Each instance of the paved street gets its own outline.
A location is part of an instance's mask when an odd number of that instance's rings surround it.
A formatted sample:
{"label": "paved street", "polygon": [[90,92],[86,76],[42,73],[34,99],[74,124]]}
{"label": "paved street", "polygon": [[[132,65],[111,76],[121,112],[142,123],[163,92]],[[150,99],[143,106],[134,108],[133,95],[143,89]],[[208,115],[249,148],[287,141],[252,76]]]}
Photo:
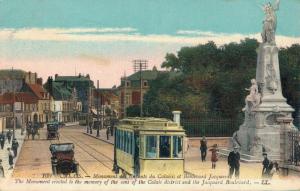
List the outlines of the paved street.
{"label": "paved street", "polygon": [[46,174],[52,174],[51,167],[51,154],[49,150],[50,143],[74,143],[75,147],[75,158],[79,163],[80,167],[79,172],[80,176],[85,177],[92,177],[95,175],[113,175],[112,169],[113,159],[113,147],[112,145],[86,135],[82,133],[84,128],[77,126],[73,126],[71,127],[65,127],[60,130],[60,140],[46,140],[46,129],[42,129],[39,134],[41,134],[40,139],[32,140],[25,140],[24,143],[23,148],[20,154],[19,160],[17,161],[15,169],[13,173],[13,177],[31,177],[40,178]]}

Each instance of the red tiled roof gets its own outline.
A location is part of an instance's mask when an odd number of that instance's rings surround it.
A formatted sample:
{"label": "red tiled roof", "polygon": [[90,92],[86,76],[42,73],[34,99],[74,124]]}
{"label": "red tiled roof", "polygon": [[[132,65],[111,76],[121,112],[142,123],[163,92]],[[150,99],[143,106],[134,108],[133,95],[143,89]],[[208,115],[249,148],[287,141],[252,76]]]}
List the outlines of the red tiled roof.
{"label": "red tiled roof", "polygon": [[30,104],[37,103],[38,101],[39,100],[35,97],[37,96],[35,96],[30,93],[24,92],[19,92],[17,93],[16,94],[16,101],[21,102],[25,102],[23,103]]}
{"label": "red tiled roof", "polygon": [[37,84],[27,84],[27,85],[38,98],[39,99],[46,99],[44,95],[45,94],[47,94],[47,92],[41,85]]}
{"label": "red tiled roof", "polygon": [[35,96],[30,93],[22,92],[21,92],[14,93],[6,93],[2,95],[0,95],[0,104],[13,104],[15,102],[23,102],[27,104],[31,104],[39,102],[38,101],[38,100]]}
{"label": "red tiled roof", "polygon": [[13,104],[14,102],[13,93],[6,93],[2,95],[0,95],[0,104]]}

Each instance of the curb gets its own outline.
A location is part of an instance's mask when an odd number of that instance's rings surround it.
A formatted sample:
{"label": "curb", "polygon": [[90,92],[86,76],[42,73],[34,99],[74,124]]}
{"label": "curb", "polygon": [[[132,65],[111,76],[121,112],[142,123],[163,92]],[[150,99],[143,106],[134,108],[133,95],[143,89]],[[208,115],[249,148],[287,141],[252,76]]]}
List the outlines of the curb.
{"label": "curb", "polygon": [[85,132],[82,133],[86,135],[87,135],[96,139],[100,140],[109,144],[114,145],[114,143],[108,142],[110,141],[104,140],[102,139],[97,137]]}

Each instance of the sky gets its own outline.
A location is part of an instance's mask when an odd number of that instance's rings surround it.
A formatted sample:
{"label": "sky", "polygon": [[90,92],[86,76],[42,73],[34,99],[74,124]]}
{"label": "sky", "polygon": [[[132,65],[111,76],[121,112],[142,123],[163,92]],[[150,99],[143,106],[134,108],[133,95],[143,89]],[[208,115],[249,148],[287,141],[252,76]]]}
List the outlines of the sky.
{"label": "sky", "polygon": [[[120,83],[120,76],[133,74],[132,59],[148,59],[150,69],[154,66],[159,67],[164,60],[166,53],[176,53],[182,46],[193,46],[213,40],[218,45],[231,42],[238,42],[246,37],[255,38],[261,41],[260,35],[264,14],[261,7],[267,0],[0,0],[0,68],[14,68],[28,71],[37,72],[39,76],[46,80],[48,76],[61,75],[90,74],[92,80],[100,80],[100,87],[111,87]],[[278,46],[283,47],[289,46],[294,43],[300,43],[300,0],[282,0],[277,14],[278,20],[276,41]]]}

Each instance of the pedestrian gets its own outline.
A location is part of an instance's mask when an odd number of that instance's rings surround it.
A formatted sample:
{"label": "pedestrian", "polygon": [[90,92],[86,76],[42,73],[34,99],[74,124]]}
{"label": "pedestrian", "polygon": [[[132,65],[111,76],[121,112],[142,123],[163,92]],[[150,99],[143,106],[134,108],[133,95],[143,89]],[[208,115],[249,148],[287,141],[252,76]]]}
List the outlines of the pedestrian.
{"label": "pedestrian", "polygon": [[114,122],[113,122],[110,127],[110,135],[113,136],[114,130]]}
{"label": "pedestrian", "polygon": [[299,141],[295,141],[294,150],[294,161],[296,166],[298,166],[298,162],[300,161],[300,142]]}
{"label": "pedestrian", "polygon": [[12,149],[14,153],[14,157],[17,157],[17,153],[19,145],[18,141],[14,138],[12,142]]}
{"label": "pedestrian", "polygon": [[107,140],[109,140],[109,136],[110,130],[109,131],[110,128],[108,126],[106,130]]}
{"label": "pedestrian", "polygon": [[272,179],[272,176],[273,178],[274,174],[278,174],[279,170],[279,165],[276,161],[274,162],[270,162],[270,164],[268,168],[268,178]]}
{"label": "pedestrian", "polygon": [[267,157],[267,153],[264,152],[263,155],[264,159],[262,163],[263,167],[262,172],[262,176],[263,178],[267,177],[268,173],[267,175],[267,170],[270,164],[270,162],[268,158]]}
{"label": "pedestrian", "polygon": [[230,152],[228,158],[228,164],[230,168],[229,171],[229,177],[231,178],[233,174],[234,173],[235,173],[235,177],[238,178],[240,173],[240,155],[238,151],[238,148],[240,147],[235,146],[233,151]]}
{"label": "pedestrian", "polygon": [[212,169],[215,169],[216,167],[216,163],[218,160],[218,153],[219,149],[218,151],[218,145],[216,144],[214,144],[212,148],[208,150],[212,152],[211,155]]}
{"label": "pedestrian", "polygon": [[205,137],[204,135],[200,141],[200,146],[201,158],[202,162],[206,161],[207,149],[207,141]]}
{"label": "pedestrian", "polygon": [[6,134],[7,140],[8,138],[8,142],[10,145],[12,134],[10,128],[9,130]]}
{"label": "pedestrian", "polygon": [[5,142],[5,136],[2,132],[2,134],[0,134],[0,141],[1,149],[3,150]]}
{"label": "pedestrian", "polygon": [[10,168],[7,170],[13,169],[13,161],[14,155],[10,148],[7,148],[8,151],[9,161]]}
{"label": "pedestrian", "polygon": [[2,159],[0,159],[0,178],[4,178],[5,177],[3,165],[2,167]]}

